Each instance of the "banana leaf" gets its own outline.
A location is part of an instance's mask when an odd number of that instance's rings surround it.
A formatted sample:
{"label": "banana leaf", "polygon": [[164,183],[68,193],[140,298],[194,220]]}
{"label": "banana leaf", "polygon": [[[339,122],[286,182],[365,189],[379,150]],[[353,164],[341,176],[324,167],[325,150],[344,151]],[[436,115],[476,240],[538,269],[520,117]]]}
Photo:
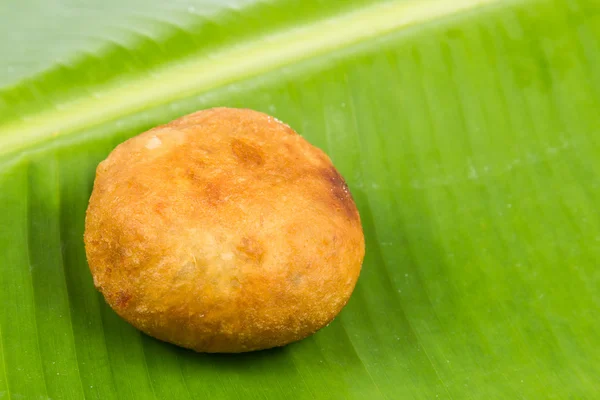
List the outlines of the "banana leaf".
{"label": "banana leaf", "polygon": [[[600,399],[600,3],[596,0],[286,0],[108,0],[99,2],[68,0],[7,0],[0,5],[0,381],[0,399]],[[362,273],[352,298],[334,322],[311,337],[283,348],[237,355],[202,355],[147,337],[119,318],[94,288],[83,245],[84,216],[97,165],[120,142],[150,128],[196,110],[217,106],[253,108],[279,118],[326,152],[346,179],[360,211],[367,243]]]}

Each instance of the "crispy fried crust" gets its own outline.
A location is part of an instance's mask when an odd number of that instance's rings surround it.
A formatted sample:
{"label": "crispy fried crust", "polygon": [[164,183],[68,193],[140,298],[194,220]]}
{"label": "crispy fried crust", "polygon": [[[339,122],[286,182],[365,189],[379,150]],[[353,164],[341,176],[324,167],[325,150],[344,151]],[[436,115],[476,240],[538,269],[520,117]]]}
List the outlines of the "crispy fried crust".
{"label": "crispy fried crust", "polygon": [[286,125],[262,113],[245,109],[215,108],[194,113],[150,130],[122,143],[99,165],[87,213],[84,239],[88,261],[96,285],[112,308],[123,318],[142,331],[159,339],[201,352],[240,352],[281,346],[308,336],[329,323],[347,302],[356,284],[364,255],[364,238],[358,211],[344,180],[324,153],[310,144]]}

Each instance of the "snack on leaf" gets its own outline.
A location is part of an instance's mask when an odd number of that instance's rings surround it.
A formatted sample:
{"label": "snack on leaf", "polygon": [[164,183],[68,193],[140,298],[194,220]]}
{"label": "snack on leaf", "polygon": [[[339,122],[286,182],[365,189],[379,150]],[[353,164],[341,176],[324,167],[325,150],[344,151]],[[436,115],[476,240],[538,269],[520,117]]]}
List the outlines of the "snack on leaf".
{"label": "snack on leaf", "polygon": [[84,238],[88,262],[96,285],[108,303],[122,318],[150,336],[201,352],[242,352],[281,346],[306,337],[328,324],[346,304],[357,282],[364,255],[364,237],[358,211],[344,180],[323,152],[310,144],[288,126],[265,114],[246,109],[215,108],[191,114],[145,132],[120,144],[98,167],[86,217]]}

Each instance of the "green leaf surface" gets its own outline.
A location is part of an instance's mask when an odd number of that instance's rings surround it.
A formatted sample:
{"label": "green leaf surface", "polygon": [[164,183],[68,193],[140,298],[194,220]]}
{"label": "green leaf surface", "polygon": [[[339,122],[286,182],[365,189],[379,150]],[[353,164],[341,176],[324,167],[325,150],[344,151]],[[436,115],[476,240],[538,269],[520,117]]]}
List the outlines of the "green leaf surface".
{"label": "green leaf surface", "polygon": [[[0,228],[0,399],[468,399],[594,399],[600,397],[600,70],[600,3],[596,0],[404,0],[389,1],[260,0],[108,0],[96,3],[77,0],[24,0],[0,4]],[[146,337],[116,316],[93,286],[83,247],[84,216],[97,165],[120,141],[182,115],[211,106],[247,107],[266,112],[284,121],[329,154],[347,180],[360,210],[368,247],[361,277],[349,304],[334,322],[313,336],[284,348],[240,355],[202,355]]]}

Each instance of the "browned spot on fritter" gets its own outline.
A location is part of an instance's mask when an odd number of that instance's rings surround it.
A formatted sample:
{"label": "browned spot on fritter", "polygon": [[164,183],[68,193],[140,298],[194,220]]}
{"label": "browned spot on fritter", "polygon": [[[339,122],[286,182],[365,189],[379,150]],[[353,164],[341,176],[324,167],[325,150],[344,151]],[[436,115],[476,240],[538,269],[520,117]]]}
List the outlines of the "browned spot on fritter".
{"label": "browned spot on fritter", "polygon": [[217,205],[223,202],[221,186],[217,183],[213,182],[207,182],[204,188],[204,194],[209,204],[213,205]]}
{"label": "browned spot on fritter", "polygon": [[264,248],[261,243],[257,240],[249,237],[244,237],[239,244],[236,249],[242,253],[250,259],[255,261],[261,264],[264,254]]}
{"label": "browned spot on fritter", "polygon": [[128,303],[131,299],[131,294],[128,293],[122,290],[119,290],[116,300],[116,306],[119,307],[126,307]]}
{"label": "browned spot on fritter", "polygon": [[320,172],[322,176],[326,181],[330,187],[331,195],[336,204],[344,211],[349,218],[354,220],[358,218],[358,211],[348,187],[344,179],[334,167],[331,167],[326,169],[322,169]]}
{"label": "browned spot on fritter", "polygon": [[264,161],[261,150],[241,140],[237,139],[233,139],[231,143],[232,152],[239,161],[244,164],[252,166],[259,166],[264,164]]}
{"label": "browned spot on fritter", "polygon": [[202,154],[195,153],[189,149],[182,149],[180,154],[173,152],[167,160],[166,163],[170,163],[174,165],[182,165],[182,160],[184,160],[184,169],[182,169],[185,177],[193,181],[196,180],[201,180],[206,167],[206,162],[202,156]]}
{"label": "browned spot on fritter", "polygon": [[[115,266],[113,267],[119,268],[125,263],[126,253],[123,247],[116,243],[112,246],[108,246],[107,257],[108,265]],[[109,268],[107,268],[107,273],[111,273],[109,272],[113,271]]]}
{"label": "browned spot on fritter", "polygon": [[185,171],[185,176],[192,181],[198,179],[198,176],[194,168],[190,167],[188,167]]}

